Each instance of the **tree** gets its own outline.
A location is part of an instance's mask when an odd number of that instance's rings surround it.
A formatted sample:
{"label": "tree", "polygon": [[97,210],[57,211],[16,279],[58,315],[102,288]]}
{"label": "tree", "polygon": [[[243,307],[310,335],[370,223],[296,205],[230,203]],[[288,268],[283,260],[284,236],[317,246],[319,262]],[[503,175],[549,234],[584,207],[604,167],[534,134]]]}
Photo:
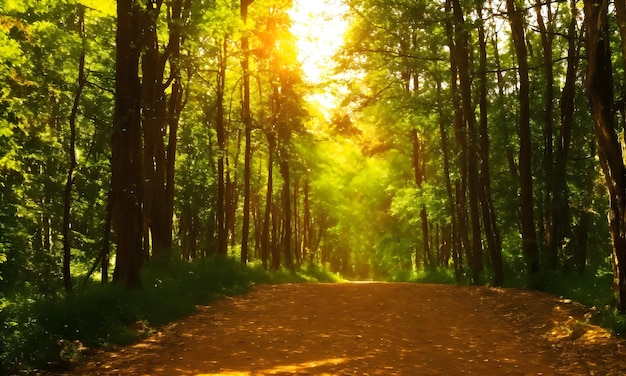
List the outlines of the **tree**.
{"label": "tree", "polygon": [[487,44],[483,14],[483,4],[480,0],[476,6],[476,11],[478,15],[479,61],[479,94],[479,107],[480,111],[479,130],[480,177],[478,186],[478,193],[482,215],[482,221],[493,272],[493,284],[497,286],[503,285],[504,275],[502,256],[502,248],[491,190],[490,139],[488,121],[488,110],[487,53]]}
{"label": "tree", "polygon": [[[248,248],[250,223],[251,177],[251,165],[252,159],[251,144],[252,122],[250,103],[250,84],[249,61],[250,52],[249,49],[249,37],[244,35],[241,42],[241,46],[243,53],[241,64],[242,67],[243,81],[242,117],[245,128],[244,174],[244,193],[243,216],[242,230],[241,253],[240,259],[243,264],[246,264],[248,260]],[[248,8],[254,0],[241,0],[240,7],[240,13],[243,24],[246,25],[248,16]]]}
{"label": "tree", "polygon": [[539,260],[539,251],[536,233],[534,214],[534,207],[532,173],[532,144],[530,126],[530,94],[529,71],[524,23],[523,10],[515,6],[515,0],[506,0],[507,10],[518,63],[520,116],[519,121],[519,136],[520,140],[519,161],[520,194],[522,213],[522,246],[527,265],[528,274],[532,275],[538,272],[540,267]]}
{"label": "tree", "polygon": [[74,182],[74,171],[77,165],[76,156],[76,119],[81,96],[85,85],[85,64],[86,44],[84,24],[85,9],[83,5],[77,4],[77,10],[79,34],[82,41],[82,49],[79,57],[78,72],[78,82],[73,104],[69,119],[70,127],[70,137],[69,154],[70,164],[64,194],[63,230],[63,272],[64,286],[67,292],[72,291],[72,285],[70,269],[71,247],[70,233],[71,227],[71,220],[70,216],[72,189]]}
{"label": "tree", "polygon": [[463,124],[462,132],[467,135],[467,165],[462,168],[467,171],[467,180],[469,199],[472,240],[471,247],[467,248],[469,262],[472,274],[472,279],[475,284],[480,283],[480,275],[483,269],[480,220],[479,209],[478,152],[479,141],[475,123],[475,118],[472,97],[470,77],[469,39],[466,28],[462,9],[459,0],[453,0],[452,6],[455,23],[455,43],[456,63],[458,68]]}
{"label": "tree", "polygon": [[141,8],[139,2],[132,0],[118,0],[116,42],[116,80],[115,109],[113,121],[111,176],[112,223],[116,238],[117,254],[113,280],[124,284],[130,289],[141,285],[139,272],[144,260],[143,248],[143,215],[142,211],[143,193],[141,120],[141,84],[139,76],[139,65],[142,46],[141,39]]}
{"label": "tree", "polygon": [[587,71],[586,86],[592,108],[593,122],[598,154],[610,200],[609,227],[612,241],[614,274],[614,286],[616,297],[617,307],[621,313],[626,313],[626,194],[625,168],[621,145],[614,124],[614,100],[611,53],[608,20],[608,3],[604,1],[592,0],[584,0],[587,59]]}

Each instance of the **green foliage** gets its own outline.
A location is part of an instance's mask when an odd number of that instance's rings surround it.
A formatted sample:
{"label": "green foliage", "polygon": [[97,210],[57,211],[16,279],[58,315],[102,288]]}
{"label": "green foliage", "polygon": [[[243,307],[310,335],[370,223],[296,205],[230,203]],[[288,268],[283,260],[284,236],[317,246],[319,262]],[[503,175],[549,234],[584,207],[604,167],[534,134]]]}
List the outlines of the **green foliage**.
{"label": "green foliage", "polygon": [[287,271],[267,272],[259,264],[247,268],[234,259],[221,257],[193,262],[151,263],[142,272],[142,288],[128,291],[122,285],[90,283],[84,289],[72,295],[51,299],[44,296],[20,295],[0,299],[0,321],[4,323],[0,330],[3,340],[0,344],[0,373],[10,374],[26,368],[32,370],[53,367],[64,367],[72,361],[76,361],[86,349],[128,344],[154,332],[158,327],[191,314],[199,304],[205,304],[222,296],[245,293],[254,283],[341,282],[341,278],[315,265],[305,267],[297,273]]}
{"label": "green foliage", "polygon": [[277,271],[268,271],[263,269],[262,265],[258,262],[254,262],[250,264],[248,272],[251,280],[255,283],[264,284],[293,283],[336,283],[345,281],[342,277],[316,264],[312,265],[308,264],[301,268],[297,271],[293,272],[283,268]]}
{"label": "green foliage", "polygon": [[453,269],[449,268],[431,268],[429,269],[425,269],[414,272],[405,270],[401,270],[396,273],[389,276],[386,280],[390,282],[404,282],[421,283],[444,284],[456,284],[457,282],[454,276]]}
{"label": "green foliage", "polygon": [[612,273],[604,270],[600,270],[596,273],[590,273],[583,275],[573,274],[566,274],[560,271],[542,270],[538,275],[529,277],[526,287],[544,291],[576,301],[590,307],[595,307],[601,310],[606,306],[611,304],[613,299],[612,290]]}
{"label": "green foliage", "polygon": [[[241,21],[237,0],[193,0],[190,18],[184,23],[180,62],[185,110],[180,114],[175,165],[174,247],[180,258],[194,262],[149,263],[142,273],[143,289],[128,292],[117,286],[88,284],[84,291],[66,297],[60,291],[62,196],[68,167],[69,115],[77,85],[77,60],[83,46],[78,32],[76,9],[87,6],[85,21],[87,80],[77,114],[77,157],[71,215],[72,271],[75,278],[89,268],[102,248],[110,179],[110,148],[115,70],[115,0],[8,0],[0,3],[0,241],[0,352],[0,365],[12,373],[23,365],[37,367],[49,360],[63,364],[80,355],[82,348],[128,343],[164,324],[192,312],[196,305],[223,295],[245,291],[251,283],[338,282],[342,278],[439,283],[467,282],[464,274],[456,281],[451,259],[425,268],[421,210],[426,209],[433,253],[443,244],[443,229],[453,221],[444,172],[440,124],[447,133],[452,190],[466,183],[459,138],[466,131],[456,129],[451,89],[450,62],[442,3],[419,0],[350,0],[352,25],[344,49],[337,56],[340,81],[322,83],[316,88],[302,81],[286,0],[258,0],[250,7],[246,25]],[[581,84],[576,93],[576,109],[566,173],[568,205],[566,240],[558,251],[561,271],[545,270],[528,279],[520,239],[520,207],[516,169],[519,144],[517,133],[518,114],[516,60],[511,41],[494,22],[487,33],[498,40],[489,41],[487,89],[491,184],[495,212],[502,242],[506,286],[537,288],[598,307],[605,325],[626,326],[609,306],[611,299],[606,195],[599,175],[587,98]],[[279,246],[285,232],[280,188],[287,178],[277,166],[284,161],[289,163],[294,230],[301,232],[289,247],[303,243],[303,228],[310,224],[310,244],[299,270],[267,272],[256,258],[247,269],[228,259],[206,259],[215,252],[218,185],[217,159],[226,157],[228,206],[234,220],[230,250],[234,256],[240,251],[245,141],[241,105],[243,98],[242,55],[249,51],[252,121],[251,214],[250,248],[256,245],[264,221],[269,135],[277,135],[271,211],[273,245]],[[531,71],[533,104],[531,110],[536,218],[544,213],[543,116],[545,69]],[[226,72],[224,91],[225,151],[219,150],[216,130],[218,79],[222,63]],[[573,256],[581,246],[577,231],[588,235],[587,276],[573,275]],[[555,38],[556,93],[564,78],[566,37]],[[343,96],[335,111],[305,98],[332,91]],[[530,65],[542,66],[541,35],[530,31],[527,42],[534,47]],[[555,35],[565,35],[568,4],[556,11]],[[167,41],[167,16],[162,12],[157,22],[160,43]],[[304,181],[309,189],[309,224],[304,224]],[[475,41],[475,11],[465,12]],[[419,138],[419,161],[414,161],[413,130]],[[251,50],[241,51],[243,35],[248,36]],[[416,183],[415,164],[420,164],[423,182]],[[623,86],[621,66],[616,72],[617,87]],[[162,68],[167,78],[173,65],[168,61]],[[471,88],[478,94],[477,79]],[[489,283],[490,270],[482,278]],[[557,126],[551,136],[559,138]]]}
{"label": "green foliage", "polygon": [[17,296],[4,301],[0,315],[4,325],[0,330],[1,335],[4,339],[0,353],[0,370],[11,373],[22,367],[45,367],[48,362],[59,365],[69,360],[62,358],[72,352],[72,348],[77,342],[89,348],[128,344],[149,333],[154,328],[180,318],[194,311],[196,305],[208,302],[218,297],[247,291],[251,281],[251,274],[238,263],[230,259],[217,259],[193,263],[175,263],[166,267],[157,265],[147,267],[142,273],[143,287],[138,290],[128,291],[116,284],[90,284],[78,294],[52,300],[43,296],[28,298]]}

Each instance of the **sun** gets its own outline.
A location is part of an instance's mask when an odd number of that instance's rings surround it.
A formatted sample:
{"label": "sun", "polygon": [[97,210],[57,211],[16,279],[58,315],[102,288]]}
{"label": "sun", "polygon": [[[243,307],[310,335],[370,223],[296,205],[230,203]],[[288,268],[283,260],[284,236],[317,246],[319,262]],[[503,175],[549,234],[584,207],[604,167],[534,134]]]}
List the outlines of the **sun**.
{"label": "sun", "polygon": [[319,83],[330,75],[333,65],[332,57],[342,45],[344,35],[348,26],[346,18],[348,7],[340,0],[294,0],[290,15],[293,21],[291,31],[296,38],[296,43],[298,50],[298,58],[306,79],[312,83]]}

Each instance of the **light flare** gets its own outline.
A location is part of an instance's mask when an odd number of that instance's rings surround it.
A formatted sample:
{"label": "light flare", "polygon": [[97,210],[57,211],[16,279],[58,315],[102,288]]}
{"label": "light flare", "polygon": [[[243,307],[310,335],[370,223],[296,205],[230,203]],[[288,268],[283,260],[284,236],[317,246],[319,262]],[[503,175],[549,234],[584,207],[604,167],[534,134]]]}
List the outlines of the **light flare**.
{"label": "light flare", "polygon": [[342,45],[344,35],[348,26],[347,14],[349,8],[340,0],[294,0],[290,15],[293,21],[291,31],[296,38],[296,43],[298,51],[298,60],[301,64],[306,79],[313,83],[320,83],[332,73],[334,63],[332,57]]}

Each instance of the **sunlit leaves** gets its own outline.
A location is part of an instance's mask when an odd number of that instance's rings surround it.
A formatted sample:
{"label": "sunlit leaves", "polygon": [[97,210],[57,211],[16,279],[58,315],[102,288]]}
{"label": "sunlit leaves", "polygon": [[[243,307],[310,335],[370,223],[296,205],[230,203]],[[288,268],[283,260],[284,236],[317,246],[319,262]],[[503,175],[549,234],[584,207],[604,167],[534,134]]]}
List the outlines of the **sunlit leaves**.
{"label": "sunlit leaves", "polygon": [[116,13],[116,4],[115,0],[76,0],[81,4],[89,8],[97,11],[103,15],[110,16],[114,16]]}

